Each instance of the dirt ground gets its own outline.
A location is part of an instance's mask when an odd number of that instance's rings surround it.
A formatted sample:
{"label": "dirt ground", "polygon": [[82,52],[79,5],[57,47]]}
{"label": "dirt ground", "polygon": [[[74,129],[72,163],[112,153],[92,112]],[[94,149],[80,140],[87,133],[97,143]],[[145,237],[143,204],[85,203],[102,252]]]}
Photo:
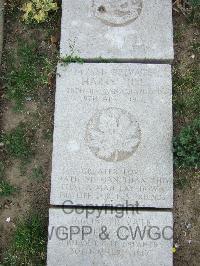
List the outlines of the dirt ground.
{"label": "dirt ground", "polygon": [[[7,132],[14,128],[21,122],[27,122],[32,121],[37,130],[36,136],[37,142],[35,154],[27,169],[26,174],[22,174],[20,170],[20,161],[15,159],[11,160],[5,156],[3,149],[0,147],[0,159],[6,163],[5,179],[20,190],[13,195],[5,198],[0,198],[0,261],[5,251],[9,246],[18,221],[30,213],[31,210],[37,210],[46,217],[46,226],[48,222],[49,197],[50,185],[52,143],[52,141],[43,137],[43,132],[52,132],[53,124],[54,99],[55,87],[55,75],[50,77],[49,84],[39,89],[38,97],[36,100],[28,101],[23,112],[13,112],[13,105],[10,101],[5,99],[4,89],[1,82],[0,93],[0,128],[2,132]],[[184,175],[189,182],[183,189],[175,186],[174,203],[174,244],[176,251],[174,254],[174,266],[180,266],[192,265],[196,266],[200,265],[200,189],[200,172],[196,171],[189,171],[179,170],[175,172],[175,180]],[[4,47],[11,49],[16,46],[16,39],[20,36],[23,40],[35,37],[37,41],[50,57],[55,57],[55,54],[58,50],[60,26],[60,18],[54,21],[51,27],[51,35],[47,34],[45,28],[30,28],[28,33],[23,24],[17,19],[11,19],[11,14],[7,13],[6,20],[4,42]],[[176,57],[174,66],[178,66],[184,69],[188,66],[188,61],[193,60],[190,53],[188,51],[188,47],[192,39],[199,33],[196,27],[192,26],[188,27],[184,15],[174,12],[174,22],[175,34],[179,32],[181,27],[185,28],[181,38],[175,42],[175,47]],[[44,172],[45,179],[40,181],[30,178],[32,168],[37,165],[41,165]],[[180,118],[174,117],[174,129],[176,133],[185,122],[184,118]],[[8,217],[12,218],[10,222],[5,222]]]}
{"label": "dirt ground", "polygon": [[[199,169],[193,170],[183,170],[175,169],[174,174],[175,185],[174,192],[174,246],[176,247],[176,251],[174,255],[174,266],[193,265],[195,266],[200,265],[200,205],[200,173]],[[194,56],[190,49],[191,43],[193,43],[195,39],[199,41],[200,36],[199,33],[199,28],[187,24],[187,21],[181,13],[178,14],[174,11],[174,36],[181,34],[181,36],[174,40],[175,52],[175,59],[173,68],[175,69],[179,68],[183,72],[188,70],[188,66],[194,62]],[[190,118],[185,116],[176,116],[174,113],[174,134],[176,134],[180,129]],[[186,183],[183,188],[176,187],[176,181],[184,177],[185,183]]]}
{"label": "dirt ground", "polygon": [[[6,168],[3,178],[19,190],[9,197],[0,197],[0,262],[3,255],[11,243],[13,234],[19,221],[22,220],[32,212],[36,211],[46,217],[46,226],[48,223],[49,197],[51,165],[52,143],[51,138],[45,138],[43,134],[52,134],[53,124],[54,103],[55,83],[55,72],[49,79],[49,83],[43,87],[39,88],[36,99],[26,102],[23,112],[13,112],[14,105],[10,101],[6,99],[2,81],[0,89],[0,127],[1,133],[10,131],[22,122],[29,124],[29,121],[36,130],[36,134],[35,139],[37,140],[34,155],[27,168],[26,173],[22,173],[21,169],[21,163],[19,160],[10,158],[6,155],[2,146],[0,149],[0,161],[4,161]],[[4,49],[12,51],[15,50],[16,42],[19,38],[24,41],[33,39],[37,41],[48,57],[55,59],[57,55],[59,39],[60,25],[60,16],[49,25],[50,29],[50,35],[45,28],[36,27],[30,28],[28,32],[21,21],[15,15],[14,11],[8,10],[12,5],[11,1],[7,1],[8,4],[5,17],[4,38]],[[37,166],[41,166],[43,170],[44,179],[40,180],[31,179],[32,169]],[[7,53],[4,51],[2,62],[2,69],[5,69],[4,62]],[[10,217],[10,223],[5,220]]]}

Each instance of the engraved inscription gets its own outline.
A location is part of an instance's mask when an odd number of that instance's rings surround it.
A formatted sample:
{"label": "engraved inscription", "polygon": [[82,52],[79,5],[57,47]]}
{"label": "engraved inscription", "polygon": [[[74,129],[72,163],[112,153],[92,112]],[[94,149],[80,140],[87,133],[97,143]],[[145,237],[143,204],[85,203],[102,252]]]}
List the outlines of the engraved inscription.
{"label": "engraved inscription", "polygon": [[138,123],[134,117],[128,112],[119,108],[115,108],[111,107],[111,108],[104,109],[96,113],[90,120],[87,126],[86,133],[86,142],[88,146],[92,152],[95,156],[106,161],[114,162],[121,161],[125,160],[132,156],[137,149],[140,143],[141,137],[141,131]]}
{"label": "engraved inscription", "polygon": [[137,19],[141,13],[142,9],[142,0],[94,0],[93,3],[92,7],[94,16],[96,17],[106,24],[110,26],[124,26],[131,23]]}

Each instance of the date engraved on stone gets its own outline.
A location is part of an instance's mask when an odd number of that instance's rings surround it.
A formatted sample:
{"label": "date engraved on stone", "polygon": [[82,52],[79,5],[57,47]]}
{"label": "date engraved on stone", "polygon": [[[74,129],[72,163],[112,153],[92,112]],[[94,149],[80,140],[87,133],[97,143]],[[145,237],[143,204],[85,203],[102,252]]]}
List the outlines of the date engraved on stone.
{"label": "date engraved on stone", "polygon": [[131,157],[136,151],[140,143],[141,139],[141,132],[139,124],[132,114],[123,109],[110,107],[106,109],[101,110],[94,114],[94,115],[89,121],[87,125],[86,131],[86,135],[85,139],[88,147],[96,157],[109,162],[116,162],[125,160]]}
{"label": "date engraved on stone", "polygon": [[142,0],[94,0],[92,6],[93,13],[95,17],[99,19],[104,23],[110,26],[113,26],[118,27],[127,25],[131,23],[137,19],[140,15],[143,7]]}

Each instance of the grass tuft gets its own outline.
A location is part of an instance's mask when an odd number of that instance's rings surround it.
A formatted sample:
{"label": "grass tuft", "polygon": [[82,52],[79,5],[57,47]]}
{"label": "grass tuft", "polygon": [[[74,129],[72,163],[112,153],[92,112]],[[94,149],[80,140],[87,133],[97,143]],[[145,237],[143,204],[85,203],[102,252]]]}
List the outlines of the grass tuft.
{"label": "grass tuft", "polygon": [[15,233],[13,239],[10,249],[7,251],[5,256],[3,260],[3,266],[12,266],[25,265],[23,266],[32,265],[45,265],[46,251],[46,233],[44,229],[44,222],[39,215],[34,214],[24,221],[20,222],[18,225]]}
{"label": "grass tuft", "polygon": [[186,176],[181,176],[183,177],[176,177],[175,181],[174,179],[174,184],[176,188],[181,189],[185,189],[189,183]]}
{"label": "grass tuft", "polygon": [[72,53],[71,55],[67,55],[64,57],[60,58],[60,63],[64,65],[67,65],[73,63],[78,63],[83,64],[84,62],[84,61],[81,57],[73,55]]}
{"label": "grass tuft", "polygon": [[183,115],[188,117],[188,118],[197,116],[199,112],[200,108],[200,71],[198,65],[193,65],[195,66],[191,66],[188,70],[187,73],[183,74],[178,71],[174,71],[173,81],[174,95],[174,105],[175,111],[177,115]]}
{"label": "grass tuft", "polygon": [[2,180],[1,182],[0,180],[0,196],[2,197],[6,197],[12,195],[15,191],[16,193],[16,188],[8,183],[8,182]]}
{"label": "grass tuft", "polygon": [[4,134],[2,137],[2,142],[4,143],[7,153],[12,157],[16,159],[25,160],[27,160],[31,158],[34,152],[34,145],[35,145],[34,141],[35,141],[34,137],[35,131],[32,129],[28,128],[26,124],[20,123],[16,128],[9,132]]}
{"label": "grass tuft", "polygon": [[15,110],[22,110],[27,98],[33,97],[34,98],[37,94],[38,87],[48,84],[48,77],[50,72],[52,71],[53,65],[37,48],[36,43],[25,43],[21,41],[18,41],[17,50],[16,55],[13,50],[8,52],[6,63],[6,68],[5,74],[2,78],[4,81],[4,86],[6,89],[6,97],[10,100],[14,101],[15,105]]}
{"label": "grass tuft", "polygon": [[5,172],[5,168],[4,163],[0,161],[0,178],[1,180],[4,176]]}
{"label": "grass tuft", "polygon": [[196,169],[200,167],[200,119],[195,119],[191,124],[187,125],[183,128],[178,136],[174,138],[174,153],[175,165],[179,167],[190,168],[194,168]]}
{"label": "grass tuft", "polygon": [[40,181],[44,179],[44,177],[43,168],[40,166],[35,167],[33,168],[31,177],[35,180],[39,180]]}
{"label": "grass tuft", "polygon": [[200,0],[189,0],[189,3],[191,7],[188,17],[190,23],[191,23],[198,27],[200,26]]}

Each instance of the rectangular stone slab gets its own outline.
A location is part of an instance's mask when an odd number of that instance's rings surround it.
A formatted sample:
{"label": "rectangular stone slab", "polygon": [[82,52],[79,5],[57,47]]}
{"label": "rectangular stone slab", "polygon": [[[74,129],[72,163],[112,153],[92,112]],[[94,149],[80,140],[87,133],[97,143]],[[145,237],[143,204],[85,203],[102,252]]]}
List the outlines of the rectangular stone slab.
{"label": "rectangular stone slab", "polygon": [[142,207],[171,208],[173,204],[173,163],[171,142],[172,138],[172,104],[171,69],[170,65],[136,64],[73,64],[58,67],[56,97],[55,120],[51,190],[51,205],[87,205],[91,204],[100,206],[121,204],[125,206],[130,204]]}
{"label": "rectangular stone slab", "polygon": [[51,209],[49,221],[49,236],[47,262],[47,266],[94,266],[125,266],[172,266],[173,255],[172,251],[173,239],[173,226],[172,215],[170,212],[142,211],[137,212],[131,211],[128,212],[119,210],[118,211],[98,210],[65,209],[65,213],[62,209]]}
{"label": "rectangular stone slab", "polygon": [[108,59],[115,59],[123,61],[131,62],[135,60],[142,61],[158,60],[167,61],[172,61],[174,57],[173,46],[172,8],[172,4],[171,0],[138,0],[134,1],[128,0],[78,0],[74,1],[66,0],[62,4],[62,10],[61,55],[64,56],[71,54],[77,55],[85,59],[95,60],[100,60],[100,57]]}

